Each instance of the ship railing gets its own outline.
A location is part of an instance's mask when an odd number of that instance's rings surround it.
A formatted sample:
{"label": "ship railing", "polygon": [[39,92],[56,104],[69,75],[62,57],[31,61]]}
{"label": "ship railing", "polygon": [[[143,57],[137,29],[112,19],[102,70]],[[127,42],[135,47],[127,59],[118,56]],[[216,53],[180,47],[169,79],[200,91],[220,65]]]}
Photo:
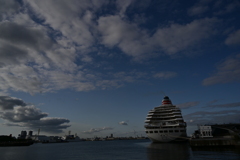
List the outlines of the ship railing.
{"label": "ship railing", "polygon": [[151,112],[171,112],[176,110],[174,109],[157,109],[153,111]]}
{"label": "ship railing", "polygon": [[171,112],[174,114],[177,114],[182,112],[180,110],[178,111]]}
{"label": "ship railing", "polygon": [[181,112],[181,110],[179,109],[163,109],[165,110],[161,109],[155,109],[157,110],[153,110],[149,111],[149,113],[153,113],[160,112],[160,113],[167,112]]}
{"label": "ship railing", "polygon": [[182,118],[167,119],[156,119],[150,118],[144,121],[147,122],[151,122],[149,121],[154,122],[162,122],[175,121],[180,121],[178,120],[182,121],[184,119]]}
{"label": "ship railing", "polygon": [[163,127],[179,127],[179,124],[174,124],[176,125],[166,125]]}
{"label": "ship railing", "polygon": [[184,119],[181,117],[147,117],[146,120],[162,120],[167,121],[165,120],[169,121],[167,120],[171,121],[182,120]]}
{"label": "ship railing", "polygon": [[177,112],[173,111],[175,112],[170,111],[168,112],[156,112],[148,114],[146,115],[162,115],[175,114],[181,114],[181,112]]}
{"label": "ship railing", "polygon": [[150,125],[144,125],[145,128],[153,128],[151,129],[156,128],[162,128],[164,126],[158,125],[154,125],[156,126]]}
{"label": "ship railing", "polygon": [[149,113],[146,115],[154,115],[154,113]]}
{"label": "ship railing", "polygon": [[155,107],[156,108],[176,108],[176,105],[168,104],[164,104],[166,105],[163,105]]}
{"label": "ship railing", "polygon": [[[174,115],[173,114],[169,115],[159,116],[161,118],[175,118],[173,117],[178,118],[182,118],[182,115]],[[159,118],[157,116],[159,115],[155,115],[151,117],[154,118]]]}
{"label": "ship railing", "polygon": [[172,112],[168,112],[166,113],[156,113],[149,115],[149,114],[146,116],[151,116],[155,115],[164,116],[171,114],[172,114]]}
{"label": "ship railing", "polygon": [[177,112],[173,111],[175,112],[157,112],[148,114],[146,114],[151,116],[152,115],[176,115],[181,114],[181,112]]}
{"label": "ship railing", "polygon": [[145,128],[163,128],[176,127],[182,127],[180,128],[184,127],[179,125],[180,124],[174,124],[176,125],[173,124],[171,125],[144,125]]}
{"label": "ship railing", "polygon": [[144,125],[144,127],[161,127],[158,125]]}
{"label": "ship railing", "polygon": [[157,118],[183,118],[181,114],[175,115],[171,115],[173,114],[169,115],[151,115],[146,117],[146,119],[152,118],[150,119],[154,118],[152,119]]}

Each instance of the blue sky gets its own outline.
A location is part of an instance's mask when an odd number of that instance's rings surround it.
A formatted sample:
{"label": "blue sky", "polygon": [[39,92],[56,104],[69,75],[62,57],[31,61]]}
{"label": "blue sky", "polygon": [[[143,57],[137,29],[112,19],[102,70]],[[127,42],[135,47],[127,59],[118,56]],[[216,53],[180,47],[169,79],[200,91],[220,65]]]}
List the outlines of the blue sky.
{"label": "blue sky", "polygon": [[116,136],[123,136],[144,135],[144,121],[149,110],[160,105],[164,95],[168,95],[174,104],[181,108],[184,118],[188,125],[188,134],[192,133],[198,124],[221,123],[240,123],[240,117],[240,20],[240,2],[236,0],[201,0],[197,1],[157,0],[70,0],[66,1],[42,0],[0,0],[0,118],[1,128],[0,135],[9,134],[17,135],[23,130],[33,130],[35,134],[40,127],[41,134],[52,135],[64,135],[70,130],[82,137],[106,136],[112,133]]}

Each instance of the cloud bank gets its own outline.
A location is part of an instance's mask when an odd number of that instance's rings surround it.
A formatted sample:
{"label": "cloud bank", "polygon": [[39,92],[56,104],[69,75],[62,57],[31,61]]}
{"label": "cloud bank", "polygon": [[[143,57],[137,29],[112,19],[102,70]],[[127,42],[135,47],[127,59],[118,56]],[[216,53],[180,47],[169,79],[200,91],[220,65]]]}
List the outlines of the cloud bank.
{"label": "cloud bank", "polygon": [[63,118],[52,117],[48,117],[48,113],[46,113],[42,112],[39,108],[37,108],[33,105],[26,104],[23,100],[17,98],[6,96],[0,96],[0,108],[1,106],[0,114],[0,118],[6,121],[7,122],[3,125],[10,126],[14,126],[23,127],[31,129],[36,129],[41,128],[42,131],[50,133],[61,133],[63,129],[67,129],[71,125],[66,124],[70,122],[70,120]]}
{"label": "cloud bank", "polygon": [[191,125],[195,126],[199,124],[203,125],[204,124],[214,124],[231,123],[239,123],[240,118],[240,111],[238,110],[223,110],[221,111],[211,112],[203,111],[195,112],[184,116],[184,120],[189,124],[187,125]]}
{"label": "cloud bank", "polygon": [[206,106],[206,107],[219,108],[229,108],[240,107],[240,102],[236,102],[234,103],[220,104],[211,104]]}
{"label": "cloud bank", "polygon": [[5,96],[0,96],[0,109],[3,110],[11,110],[16,106],[21,106],[23,107],[27,105],[23,100],[13,97]]}
{"label": "cloud bank", "polygon": [[214,73],[209,77],[203,80],[202,84],[206,86],[209,85],[217,84],[221,84],[233,82],[240,82],[240,54],[238,54],[227,58],[221,63],[217,66],[217,69],[215,73]]}
{"label": "cloud bank", "polygon": [[119,122],[120,125],[128,125],[128,123],[124,121]]}
{"label": "cloud bank", "polygon": [[83,133],[87,134],[91,134],[97,132],[99,132],[107,130],[113,130],[113,128],[111,127],[104,127],[102,128],[93,128],[87,131],[83,131]]}
{"label": "cloud bank", "polygon": [[[140,12],[150,6],[147,1],[112,1],[78,0],[60,1],[56,3],[54,0],[24,0],[20,2],[12,0],[6,2],[2,0],[3,2],[0,9],[0,90],[6,94],[9,90],[26,92],[31,94],[54,91],[69,88],[78,91],[88,91],[98,89],[118,88],[127,83],[131,83],[150,78],[158,78],[162,80],[176,77],[177,73],[170,71],[164,71],[157,73],[144,72],[140,73],[136,70],[119,71],[118,73],[109,71],[109,64],[107,61],[114,61],[114,58],[127,57],[136,63],[146,61],[161,56],[168,56],[188,54],[187,50],[197,49],[203,44],[204,40],[212,37],[219,32],[218,25],[221,21],[218,17],[209,18],[203,17],[183,23],[169,21],[153,29],[142,27],[142,24],[147,23],[148,17]],[[201,14],[205,12],[209,9],[206,2],[201,1],[188,11],[189,15],[193,16]],[[230,33],[225,41],[226,45],[239,44],[239,29],[234,33]],[[209,85],[215,82],[214,77],[204,80],[203,85]],[[129,9],[136,11],[131,17],[129,14]],[[116,74],[123,73],[121,79],[116,78]],[[230,7],[229,11],[235,10]]]}
{"label": "cloud bank", "polygon": [[198,105],[200,102],[196,101],[192,102],[188,102],[180,104],[177,105],[177,107],[184,109],[193,107]]}

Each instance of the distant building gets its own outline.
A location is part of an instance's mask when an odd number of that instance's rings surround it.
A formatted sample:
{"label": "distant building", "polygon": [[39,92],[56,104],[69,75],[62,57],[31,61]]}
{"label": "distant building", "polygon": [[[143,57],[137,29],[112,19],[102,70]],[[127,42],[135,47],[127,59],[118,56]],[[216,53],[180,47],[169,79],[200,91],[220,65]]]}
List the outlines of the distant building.
{"label": "distant building", "polygon": [[27,135],[32,136],[33,135],[33,131],[29,131],[29,134]]}
{"label": "distant building", "polygon": [[27,133],[27,131],[20,131],[22,132],[18,135],[18,139],[26,139]]}
{"label": "distant building", "polygon": [[18,135],[18,139],[32,139],[33,133],[33,131],[29,131],[27,136],[27,131],[20,131],[22,132]]}
{"label": "distant building", "polygon": [[21,137],[25,137],[27,135],[27,131],[21,131]]}
{"label": "distant building", "polygon": [[209,137],[213,137],[212,134],[212,127],[210,126],[199,126],[200,137],[203,138]]}
{"label": "distant building", "polygon": [[43,135],[34,135],[30,137],[32,138],[31,139],[35,141],[46,142],[46,141],[50,141],[50,137]]}
{"label": "distant building", "polygon": [[202,125],[198,126],[198,130],[195,131],[193,135],[193,138],[199,138],[216,137],[225,137],[234,136],[232,135],[240,136],[240,124],[233,124],[229,123],[231,124],[224,124],[206,125]]}

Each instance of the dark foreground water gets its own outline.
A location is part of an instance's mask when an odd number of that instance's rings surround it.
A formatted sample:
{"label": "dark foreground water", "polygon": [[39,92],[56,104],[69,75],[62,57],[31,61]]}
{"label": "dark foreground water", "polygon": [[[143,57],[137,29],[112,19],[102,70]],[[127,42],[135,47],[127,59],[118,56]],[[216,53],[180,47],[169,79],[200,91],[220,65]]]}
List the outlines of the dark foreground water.
{"label": "dark foreground water", "polygon": [[216,160],[240,160],[240,149],[226,149],[228,148],[218,149],[214,148],[208,149],[196,150],[192,150],[187,143],[176,143],[156,144],[152,143],[148,140],[120,140],[116,141],[95,141],[75,142],[69,143],[35,144],[31,146],[23,147],[0,147],[0,160]]}

